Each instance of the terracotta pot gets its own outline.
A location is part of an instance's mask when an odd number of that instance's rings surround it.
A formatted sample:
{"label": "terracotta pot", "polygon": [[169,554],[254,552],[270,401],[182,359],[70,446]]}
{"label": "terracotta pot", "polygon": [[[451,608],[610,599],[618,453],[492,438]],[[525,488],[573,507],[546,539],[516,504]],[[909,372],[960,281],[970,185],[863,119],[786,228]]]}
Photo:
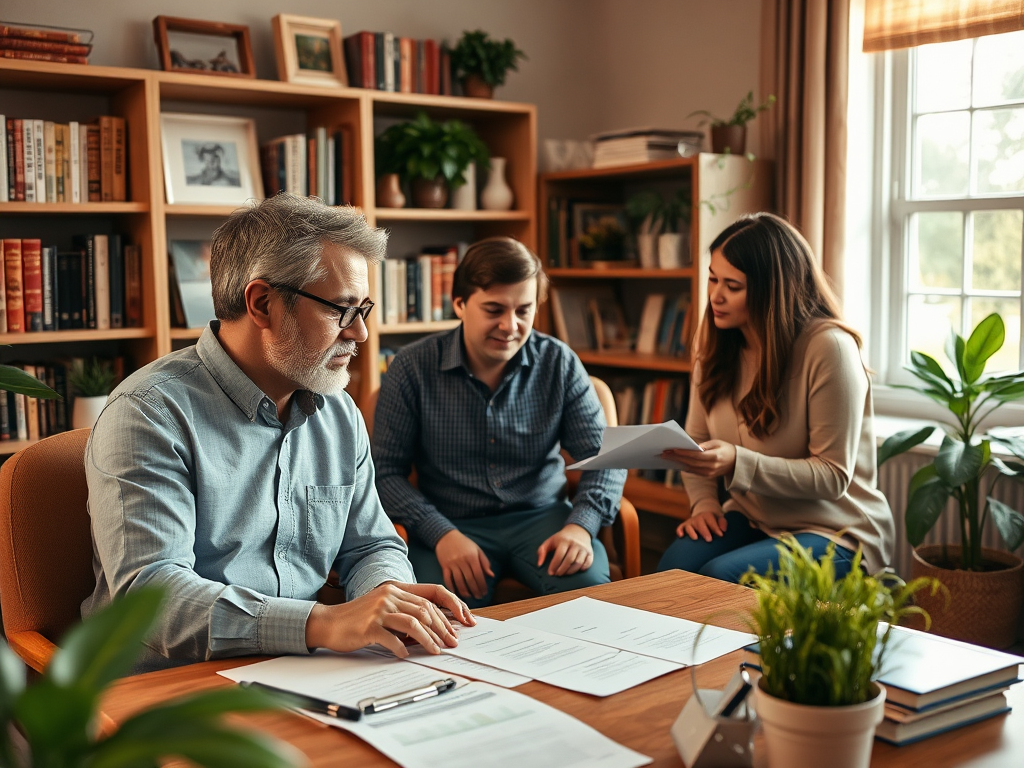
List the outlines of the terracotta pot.
{"label": "terracotta pot", "polygon": [[872,684],[877,690],[876,695],[868,701],[858,705],[830,707],[795,704],[767,694],[758,683],[756,690],[756,710],[762,723],[769,768],[790,768],[827,765],[831,768],[869,768],[875,728],[883,720],[885,689],[877,683]]}
{"label": "terracotta pot", "polygon": [[932,562],[941,562],[943,550],[952,562],[960,562],[961,546],[923,545],[913,551],[911,574],[914,579],[923,576],[937,579],[949,590],[949,604],[947,610],[944,594],[931,595],[924,590],[915,593],[915,603],[928,611],[932,621],[930,632],[955,639],[1000,649],[1009,647],[1015,640],[1018,619],[1024,599],[1024,569],[1021,558],[1009,553],[992,549],[982,549],[982,555],[985,560],[1005,566],[1002,570],[976,572],[938,567]]}
{"label": "terracotta pot", "polygon": [[467,75],[462,81],[464,95],[469,97],[489,99],[493,98],[494,87],[488,84],[479,75]]}
{"label": "terracotta pot", "polygon": [[744,154],[745,150],[746,126],[721,125],[711,127],[711,144],[713,153],[740,155]]}
{"label": "terracotta pot", "polygon": [[375,200],[377,207],[386,208],[400,208],[404,207],[406,200],[404,193],[402,192],[399,175],[391,172],[391,174],[384,174],[377,179],[376,196]]}
{"label": "terracotta pot", "polygon": [[415,206],[421,208],[428,208],[435,209],[444,208],[448,199],[448,189],[443,175],[430,180],[419,178],[412,180],[412,198]]}

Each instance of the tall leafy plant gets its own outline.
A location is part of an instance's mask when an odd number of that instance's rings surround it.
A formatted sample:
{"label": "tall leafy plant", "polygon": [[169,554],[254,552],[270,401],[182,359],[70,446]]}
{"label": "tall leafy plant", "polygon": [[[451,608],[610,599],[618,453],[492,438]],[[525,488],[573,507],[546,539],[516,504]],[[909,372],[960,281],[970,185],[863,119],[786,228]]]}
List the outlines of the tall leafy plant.
{"label": "tall leafy plant", "polygon": [[40,679],[29,686],[24,665],[8,646],[0,641],[0,765],[13,768],[154,768],[172,757],[181,757],[203,766],[229,768],[285,768],[303,763],[304,757],[288,745],[255,732],[239,730],[222,722],[219,716],[229,712],[249,712],[279,707],[278,700],[261,692],[235,686],[194,694],[144,711],[123,722],[115,733],[103,736],[96,733],[97,708],[103,693],[116,679],[129,673],[141,647],[142,640],[152,627],[160,609],[162,593],[156,590],[144,590],[125,596],[68,632]]}
{"label": "tall leafy plant", "polygon": [[425,112],[419,112],[412,121],[397,123],[389,127],[378,136],[376,141],[377,173],[397,173],[405,180],[410,181],[419,178],[431,181],[441,175],[453,189],[466,183],[465,171],[472,161],[481,169],[489,168],[489,152],[487,147],[471,127],[458,120],[435,121]]}
{"label": "tall leafy plant", "polygon": [[[1024,440],[978,435],[980,423],[1003,404],[1024,399],[1024,371],[982,378],[986,363],[1004,344],[1005,328],[1000,315],[993,313],[981,321],[966,340],[952,330],[945,346],[945,354],[955,366],[958,375],[950,377],[935,359],[921,352],[912,351],[910,365],[905,368],[922,383],[917,387],[908,386],[947,408],[950,419],[943,427],[945,434],[935,460],[915,473],[910,483],[906,515],[906,531],[909,542],[915,547],[921,544],[942,513],[950,496],[956,500],[959,512],[961,555],[959,566],[966,570],[984,570],[981,544],[983,532],[990,516],[1008,548],[1015,551],[1024,541],[1024,515],[992,497],[995,487],[1004,477],[1024,479]],[[878,452],[878,465],[925,441],[938,427],[905,430],[888,438]],[[1005,460],[993,455],[991,445],[993,441],[1004,445],[1014,457]],[[982,485],[990,468],[995,468],[982,502]]]}
{"label": "tall leafy plant", "polygon": [[479,76],[484,82],[493,87],[504,85],[508,70],[518,71],[518,60],[526,58],[526,54],[517,48],[511,38],[500,41],[490,38],[488,34],[480,29],[472,32],[466,30],[451,52],[451,64],[457,78],[463,78],[469,75]]}
{"label": "tall leafy plant", "polygon": [[60,399],[60,395],[33,376],[16,367],[7,365],[0,365],[0,389],[41,399]]}

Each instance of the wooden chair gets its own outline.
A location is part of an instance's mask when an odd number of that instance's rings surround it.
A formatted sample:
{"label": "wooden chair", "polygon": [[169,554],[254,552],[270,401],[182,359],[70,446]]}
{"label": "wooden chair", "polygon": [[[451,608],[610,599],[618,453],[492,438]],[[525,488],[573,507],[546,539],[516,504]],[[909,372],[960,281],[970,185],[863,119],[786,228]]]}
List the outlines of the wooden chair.
{"label": "wooden chair", "polygon": [[[620,511],[612,525],[602,527],[598,537],[608,552],[611,577],[613,581],[640,576],[641,565],[638,515],[634,505],[623,496],[620,501]],[[535,596],[534,592],[511,577],[505,577],[495,586],[494,603],[505,602]],[[617,413],[613,394],[607,384],[599,378],[591,376],[590,380],[597,394],[609,426],[618,426]],[[372,430],[373,418],[379,391],[374,391],[368,399],[366,421],[368,430]],[[580,472],[569,472],[567,476],[567,489],[570,498],[574,495],[578,482]],[[395,527],[402,539],[408,542],[408,534],[404,526],[396,523]]]}
{"label": "wooden chair", "polygon": [[79,429],[48,437],[14,454],[0,469],[0,600],[5,634],[12,649],[33,669],[41,672],[56,649],[55,641],[80,620],[80,604],[93,590],[95,582],[92,564],[92,543],[89,517],[86,504],[88,495],[83,457],[90,429]]}

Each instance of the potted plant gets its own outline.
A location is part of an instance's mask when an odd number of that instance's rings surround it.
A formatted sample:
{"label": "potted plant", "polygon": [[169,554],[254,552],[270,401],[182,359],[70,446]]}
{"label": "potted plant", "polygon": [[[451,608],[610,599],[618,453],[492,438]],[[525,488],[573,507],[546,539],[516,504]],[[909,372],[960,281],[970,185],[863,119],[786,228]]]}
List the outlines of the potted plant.
{"label": "potted plant", "polygon": [[466,182],[465,172],[470,163],[475,162],[479,168],[488,168],[489,150],[471,127],[456,119],[439,122],[433,120],[424,112],[419,112],[412,121],[397,123],[389,127],[376,138],[376,150],[379,170],[398,173],[402,179],[410,183],[414,205],[426,208],[443,208],[447,201],[449,187],[456,188]]}
{"label": "potted plant", "polygon": [[518,71],[517,60],[526,58],[525,53],[517,48],[511,39],[500,41],[490,38],[486,32],[479,30],[473,32],[465,31],[456,45],[450,52],[451,64],[454,76],[462,81],[464,95],[472,97],[493,98],[493,88],[503,85],[509,70]]}
{"label": "potted plant", "polygon": [[75,394],[72,415],[72,428],[92,428],[106,403],[114,382],[114,371],[111,363],[94,357],[90,360],[76,360],[68,374],[68,381]]}
{"label": "potted plant", "polygon": [[688,260],[688,231],[691,218],[691,207],[688,191],[681,188],[667,199],[654,190],[643,190],[632,195],[626,202],[626,213],[636,229],[637,249],[641,267],[671,269],[685,267]]}
{"label": "potted plant", "polygon": [[[979,423],[1005,403],[1024,399],[1024,371],[982,378],[986,363],[1005,343],[1005,326],[999,314],[991,314],[977,325],[966,341],[952,330],[944,351],[955,367],[956,376],[949,376],[932,356],[914,351],[906,369],[921,381],[920,392],[948,409],[949,422],[942,424],[945,434],[934,460],[917,471],[910,482],[905,516],[907,539],[914,548],[912,574],[928,574],[940,580],[950,592],[949,609],[928,605],[937,634],[1004,649],[1013,643],[1024,590],[1021,558],[1011,554],[1024,543],[1024,516],[991,496],[997,483],[1007,477],[1019,480],[1024,476],[1024,440],[979,435]],[[953,497],[959,515],[960,543],[922,546],[924,539]],[[938,427],[929,426],[900,432],[887,439],[878,452],[878,466],[926,440]],[[981,547],[983,529],[991,519],[1010,551],[1005,552]],[[992,453],[992,441],[1003,445],[1014,457],[1003,460]]]}
{"label": "potted plant", "polygon": [[[826,754],[831,768],[866,768],[869,764],[875,726],[882,721],[885,689],[875,681],[883,668],[892,627],[908,614],[925,614],[921,608],[909,604],[910,596],[929,585],[934,592],[940,586],[925,578],[906,584],[893,574],[867,575],[862,571],[860,550],[855,555],[848,575],[835,579],[834,544],[830,543],[818,561],[789,534],[784,534],[777,545],[780,557],[778,571],[771,569],[763,576],[750,570],[740,582],[755,589],[757,604],[747,619],[748,629],[758,637],[762,675],[755,690],[756,708],[764,729],[769,766],[821,765]],[[888,623],[880,632],[880,622]]]}
{"label": "potted plant", "polygon": [[719,154],[745,154],[746,124],[755,118],[758,114],[767,110],[776,102],[775,95],[769,95],[761,105],[754,106],[753,94],[751,90],[739,103],[731,117],[724,119],[716,117],[706,110],[696,110],[687,117],[701,115],[706,118],[699,123],[700,127],[710,123],[712,152]]}
{"label": "potted plant", "polygon": [[129,673],[146,634],[153,625],[160,609],[162,592],[150,589],[131,593],[72,629],[62,640],[45,672],[29,685],[25,665],[5,643],[0,642],[0,765],[22,768],[77,768],[82,767],[127,768],[158,765],[173,755],[203,766],[262,768],[283,768],[304,763],[303,756],[290,746],[260,734],[230,727],[219,720],[223,713],[265,710],[278,706],[277,700],[259,691],[234,686],[195,694],[144,711],[123,722],[112,734],[109,728],[97,728],[98,708],[104,690],[119,677]]}

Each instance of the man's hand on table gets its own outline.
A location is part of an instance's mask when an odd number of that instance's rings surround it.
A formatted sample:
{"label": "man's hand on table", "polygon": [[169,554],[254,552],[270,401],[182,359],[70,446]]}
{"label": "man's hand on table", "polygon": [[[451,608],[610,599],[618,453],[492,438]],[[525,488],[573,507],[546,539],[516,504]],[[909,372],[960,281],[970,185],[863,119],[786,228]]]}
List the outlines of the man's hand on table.
{"label": "man's hand on table", "polygon": [[402,659],[409,654],[398,634],[405,635],[417,642],[429,653],[438,654],[443,647],[456,647],[457,633],[441,609],[448,609],[456,621],[471,626],[476,623],[466,604],[442,586],[431,584],[411,584],[388,582],[351,602],[339,605],[315,605],[307,620],[305,632],[306,645],[310,648],[324,648],[341,652],[352,651],[378,643]]}

